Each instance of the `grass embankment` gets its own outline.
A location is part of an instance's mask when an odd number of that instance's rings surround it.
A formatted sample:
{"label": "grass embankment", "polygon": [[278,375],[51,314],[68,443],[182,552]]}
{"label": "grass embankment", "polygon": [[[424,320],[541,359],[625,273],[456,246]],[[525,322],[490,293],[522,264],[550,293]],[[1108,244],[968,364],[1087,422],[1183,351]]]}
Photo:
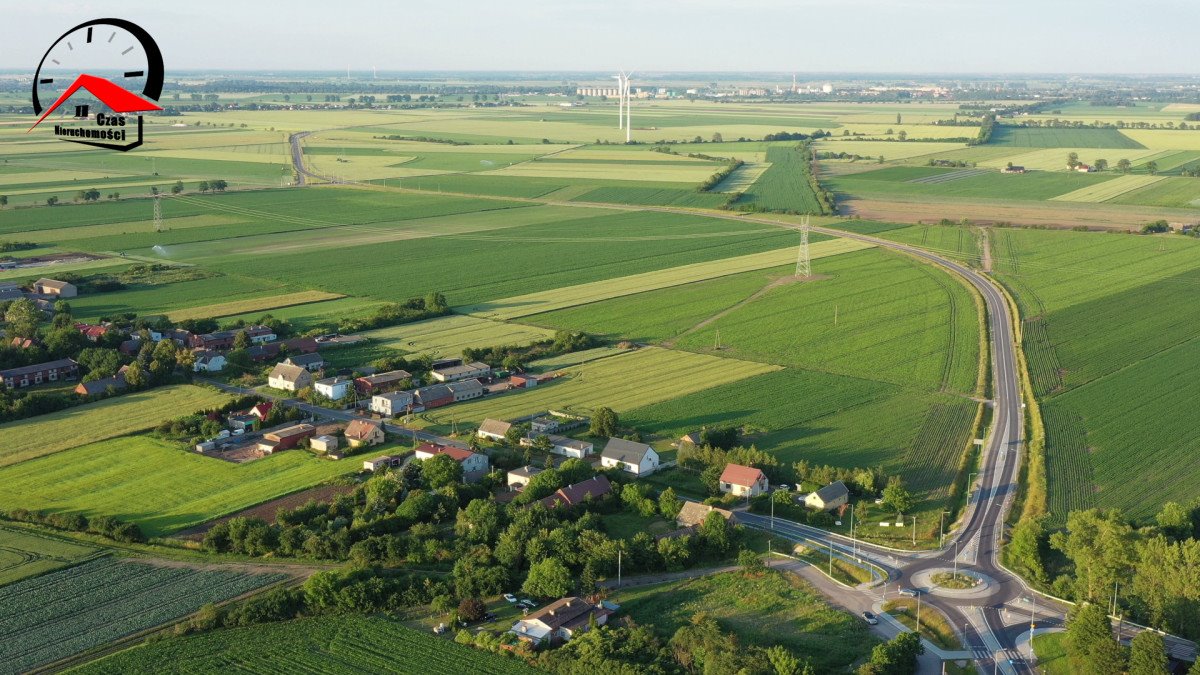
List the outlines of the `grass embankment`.
{"label": "grass embankment", "polygon": [[794,557],[809,563],[834,580],[848,586],[856,586],[861,583],[869,583],[873,578],[870,571],[836,556],[832,556],[832,565],[828,550],[814,549],[801,546],[797,546],[794,553]]}
{"label": "grass embankment", "polygon": [[1037,661],[1037,665],[1043,675],[1071,675],[1077,671],[1073,670],[1066,649],[1066,632],[1056,632],[1036,635],[1033,640],[1033,646]]}
{"label": "grass embankment", "polygon": [[[921,613],[919,631],[920,635],[935,645],[944,649],[953,650],[961,649],[962,645],[950,624],[943,615],[926,605]],[[883,607],[884,611],[911,630],[918,630],[917,621],[917,600],[908,598],[889,600]]]}

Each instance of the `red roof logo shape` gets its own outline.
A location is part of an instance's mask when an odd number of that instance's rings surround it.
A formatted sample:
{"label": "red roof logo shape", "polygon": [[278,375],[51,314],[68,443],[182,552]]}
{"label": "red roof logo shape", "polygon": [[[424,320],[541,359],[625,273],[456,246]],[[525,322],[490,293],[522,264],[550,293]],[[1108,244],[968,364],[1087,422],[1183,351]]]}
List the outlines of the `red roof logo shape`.
{"label": "red roof logo shape", "polygon": [[81,88],[89,92],[116,113],[126,113],[157,110],[163,109],[153,102],[143,98],[104,78],[81,73],[76,79],[42,115],[30,128],[27,133],[37,126],[50,114],[72,95]]}

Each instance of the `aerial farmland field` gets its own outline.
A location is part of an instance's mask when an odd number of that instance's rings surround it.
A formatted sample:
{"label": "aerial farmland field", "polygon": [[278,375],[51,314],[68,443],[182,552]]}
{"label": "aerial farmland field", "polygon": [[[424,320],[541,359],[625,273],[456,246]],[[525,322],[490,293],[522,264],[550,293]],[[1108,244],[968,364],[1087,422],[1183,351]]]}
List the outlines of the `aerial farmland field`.
{"label": "aerial farmland field", "polygon": [[0,586],[16,581],[80,562],[98,553],[99,549],[86,545],[68,541],[47,534],[4,527],[0,527]]}
{"label": "aerial farmland field", "polygon": [[184,567],[162,567],[104,558],[73,568],[0,587],[0,603],[7,609],[0,621],[0,663],[4,673],[22,672],[179,618],[193,612],[206,603],[224,600],[283,579],[285,575],[253,574],[219,571],[201,571]]}
{"label": "aerial farmland field", "polygon": [[[207,408],[215,408],[229,399],[228,395],[210,389],[188,385],[162,387],[154,391],[136,392],[58,412],[0,425],[0,434],[6,439],[0,450],[0,466],[6,466],[66,450],[95,441],[120,436],[153,427],[165,419]],[[86,436],[79,432],[83,429],[87,430]]]}

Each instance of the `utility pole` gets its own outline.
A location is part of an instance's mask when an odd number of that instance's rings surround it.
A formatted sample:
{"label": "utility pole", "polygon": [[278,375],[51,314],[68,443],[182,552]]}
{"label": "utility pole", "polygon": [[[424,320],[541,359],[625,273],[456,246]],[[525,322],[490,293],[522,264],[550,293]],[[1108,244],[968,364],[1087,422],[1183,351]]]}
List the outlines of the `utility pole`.
{"label": "utility pole", "polygon": [[832,571],[833,556],[832,543],[831,537],[827,542],[829,549],[829,576],[831,579],[833,578]]}
{"label": "utility pole", "polygon": [[618,587],[622,586],[621,585],[622,559],[622,547],[618,547]]}
{"label": "utility pole", "polygon": [[912,516],[913,525],[912,542],[915,547],[916,541],[916,517]]}
{"label": "utility pole", "polygon": [[854,509],[852,508],[850,509],[851,515],[851,533],[853,556],[856,560],[859,560],[857,552],[857,543],[855,537],[855,532]]}
{"label": "utility pole", "polygon": [[810,230],[809,219],[806,215],[801,225],[801,241],[798,253],[797,265],[795,275],[798,278],[807,278],[811,276],[811,263],[809,247],[809,236]]}
{"label": "utility pole", "polygon": [[772,556],[772,541],[769,537],[768,542],[768,555],[766,561],[766,567],[770,567]]}

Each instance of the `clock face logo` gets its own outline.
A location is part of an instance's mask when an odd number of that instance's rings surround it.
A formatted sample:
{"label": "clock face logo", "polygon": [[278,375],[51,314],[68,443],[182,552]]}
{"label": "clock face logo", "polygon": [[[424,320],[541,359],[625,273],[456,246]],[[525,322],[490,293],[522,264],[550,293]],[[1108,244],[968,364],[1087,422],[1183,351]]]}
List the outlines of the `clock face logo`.
{"label": "clock face logo", "polygon": [[[57,113],[60,121],[54,125],[54,134],[62,140],[125,152],[143,143],[143,122],[141,112],[162,109],[156,103],[161,94],[164,80],[163,59],[157,44],[145,30],[133,23],[122,19],[106,18],[89,21],[70,29],[51,44],[38,66],[32,84],[32,106],[38,118],[28,131],[37,127],[52,114]],[[73,106],[74,117],[70,117],[71,107],[63,104],[76,95],[80,101]]]}

